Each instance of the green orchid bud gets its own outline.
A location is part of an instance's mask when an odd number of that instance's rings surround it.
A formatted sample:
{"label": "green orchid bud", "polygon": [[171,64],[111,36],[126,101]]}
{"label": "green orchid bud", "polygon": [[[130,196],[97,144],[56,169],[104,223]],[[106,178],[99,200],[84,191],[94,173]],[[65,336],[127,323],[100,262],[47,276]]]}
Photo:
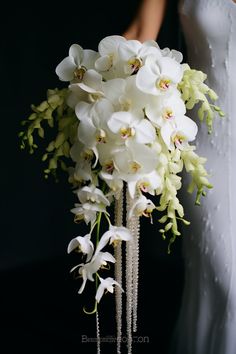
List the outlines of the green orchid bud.
{"label": "green orchid bud", "polygon": [[165,223],[167,221],[168,217],[169,216],[165,215],[163,217],[158,220],[158,222],[163,223]]}
{"label": "green orchid bud", "polygon": [[54,144],[55,146],[55,148],[58,148],[61,144],[62,146],[62,144],[65,140],[65,136],[63,132],[60,132],[57,136],[57,137]]}

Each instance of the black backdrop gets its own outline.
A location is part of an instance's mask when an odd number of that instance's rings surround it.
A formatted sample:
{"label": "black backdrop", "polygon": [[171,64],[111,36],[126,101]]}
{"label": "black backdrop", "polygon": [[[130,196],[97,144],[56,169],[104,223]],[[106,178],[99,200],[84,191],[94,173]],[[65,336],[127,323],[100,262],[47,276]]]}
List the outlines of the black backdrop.
{"label": "black backdrop", "polygon": [[[0,354],[37,353],[96,353],[96,344],[82,343],[82,336],[95,337],[95,316],[86,316],[82,310],[83,304],[88,303],[86,295],[78,296],[77,291],[80,284],[70,278],[69,270],[78,260],[66,254],[67,245],[71,238],[83,232],[83,227],[73,224],[73,216],[69,211],[75,200],[63,174],[57,184],[51,179],[45,181],[43,177],[43,165],[40,160],[41,153],[40,148],[34,157],[20,150],[17,134],[20,129],[20,121],[29,115],[31,102],[37,104],[44,99],[47,88],[63,87],[55,73],[55,66],[67,55],[69,46],[73,43],[78,43],[85,48],[97,49],[97,44],[103,37],[113,34],[122,34],[134,15],[138,6],[138,0],[120,0],[119,2],[103,1],[104,2],[76,1],[58,3],[53,1],[6,3],[6,10],[1,12],[1,105],[1,214],[0,269],[1,281],[0,304]],[[148,336],[150,343],[135,345],[134,353],[166,353],[179,306],[183,282],[183,268],[181,254],[181,240],[178,240],[171,255],[167,256],[167,245],[160,237],[155,226],[151,226],[147,220],[142,220],[140,281],[139,326],[138,337]],[[168,5],[166,18],[158,40],[159,45],[178,49],[180,45],[176,7],[176,0],[171,0]],[[114,324],[111,319],[114,305],[112,296],[106,296],[102,303],[101,335],[114,335]],[[111,344],[103,344],[104,353],[115,353],[115,347]]]}

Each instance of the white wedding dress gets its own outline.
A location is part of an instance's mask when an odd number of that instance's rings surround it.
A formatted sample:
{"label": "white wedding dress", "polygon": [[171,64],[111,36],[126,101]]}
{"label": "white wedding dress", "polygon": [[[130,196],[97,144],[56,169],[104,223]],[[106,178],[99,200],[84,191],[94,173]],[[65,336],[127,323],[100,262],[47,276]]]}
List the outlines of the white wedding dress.
{"label": "white wedding dress", "polygon": [[[172,344],[171,353],[178,354],[236,354],[236,3],[232,0],[186,0],[181,2],[179,8],[180,18],[187,47],[188,61],[191,67],[201,70],[208,75],[208,84],[216,91],[219,96],[217,103],[227,115],[222,119],[216,117],[213,128],[213,133],[208,136],[206,125],[200,126],[196,141],[197,153],[207,158],[206,168],[210,174],[209,178],[214,187],[202,198],[201,207],[194,205],[194,198],[187,195],[183,196],[186,217],[191,221],[191,226],[183,228],[183,254],[185,261],[185,284],[180,312]],[[197,121],[197,115],[191,117]]]}

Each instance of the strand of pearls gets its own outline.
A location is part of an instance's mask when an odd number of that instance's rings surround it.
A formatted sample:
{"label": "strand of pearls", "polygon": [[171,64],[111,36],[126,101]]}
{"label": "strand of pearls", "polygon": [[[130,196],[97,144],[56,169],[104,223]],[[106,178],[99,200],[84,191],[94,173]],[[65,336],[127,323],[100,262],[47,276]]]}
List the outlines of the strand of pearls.
{"label": "strand of pearls", "polygon": [[[130,240],[130,241],[126,243],[126,315],[127,337],[127,344],[128,354],[132,354],[132,320],[133,298],[133,239]],[[129,218],[128,214],[130,209],[132,205],[132,201],[129,194],[128,188],[127,187],[126,194],[126,219],[127,217],[126,224],[127,228],[132,232],[132,218]]]}
{"label": "strand of pearls", "polygon": [[137,216],[132,216],[132,227],[131,231],[133,238],[133,331],[137,333],[137,322],[138,302],[138,294],[139,274],[139,248],[140,228],[140,218]]}
{"label": "strand of pearls", "polygon": [[[115,289],[116,314],[117,336],[117,354],[121,354],[121,348],[122,326],[122,291],[120,287],[116,286]],[[115,267],[115,279],[121,286],[122,288],[122,244],[120,241],[115,247],[115,256],[116,260]],[[123,220],[123,201],[124,197],[123,193],[123,189],[122,189],[119,196],[115,201],[115,225],[118,226],[122,226]]]}
{"label": "strand of pearls", "polygon": [[96,311],[96,326],[97,342],[97,354],[101,354],[101,345],[100,330],[99,320],[98,309]]}

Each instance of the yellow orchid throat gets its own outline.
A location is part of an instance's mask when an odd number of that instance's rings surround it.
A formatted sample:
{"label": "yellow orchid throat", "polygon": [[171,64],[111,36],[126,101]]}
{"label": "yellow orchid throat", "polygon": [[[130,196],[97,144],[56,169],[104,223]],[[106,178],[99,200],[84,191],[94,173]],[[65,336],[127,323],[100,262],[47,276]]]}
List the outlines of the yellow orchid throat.
{"label": "yellow orchid throat", "polygon": [[111,174],[114,170],[114,164],[112,160],[109,161],[105,163],[105,168],[106,172],[110,173]]}
{"label": "yellow orchid throat", "polygon": [[106,140],[106,132],[102,129],[101,128],[96,136],[96,139],[98,143],[104,143],[108,142]]}
{"label": "yellow orchid throat", "polygon": [[74,79],[75,79],[80,82],[83,80],[84,75],[86,71],[86,68],[82,66],[77,68],[76,68],[73,74],[74,74]]}
{"label": "yellow orchid throat", "polygon": [[128,62],[128,64],[131,68],[133,74],[137,73],[140,68],[141,68],[143,64],[142,65],[142,60],[139,58],[136,57],[131,59]]}
{"label": "yellow orchid throat", "polygon": [[168,108],[164,109],[162,116],[164,119],[169,119],[173,118],[174,114],[173,115],[173,110],[171,108]]}
{"label": "yellow orchid throat", "polygon": [[183,135],[176,133],[178,134],[175,134],[172,138],[173,143],[178,144],[182,144],[184,140],[185,142],[186,138],[184,135]]}
{"label": "yellow orchid throat", "polygon": [[88,149],[84,150],[81,154],[81,158],[82,157],[84,161],[88,161],[88,162],[92,160],[94,155],[93,151]]}
{"label": "yellow orchid throat", "polygon": [[144,192],[148,192],[148,191],[150,184],[149,182],[143,182],[139,184],[139,186],[140,190]]}
{"label": "yellow orchid throat", "polygon": [[135,134],[135,129],[132,127],[122,127],[120,130],[121,137],[124,139],[128,138],[129,137],[133,137]]}
{"label": "yellow orchid throat", "polygon": [[138,172],[139,169],[140,171],[141,166],[138,162],[134,161],[133,160],[130,164],[130,169],[132,173],[134,173]]}
{"label": "yellow orchid throat", "polygon": [[156,87],[157,85],[157,88],[163,91],[166,91],[169,87],[171,83],[171,80],[169,79],[165,79],[163,78],[158,81]]}

